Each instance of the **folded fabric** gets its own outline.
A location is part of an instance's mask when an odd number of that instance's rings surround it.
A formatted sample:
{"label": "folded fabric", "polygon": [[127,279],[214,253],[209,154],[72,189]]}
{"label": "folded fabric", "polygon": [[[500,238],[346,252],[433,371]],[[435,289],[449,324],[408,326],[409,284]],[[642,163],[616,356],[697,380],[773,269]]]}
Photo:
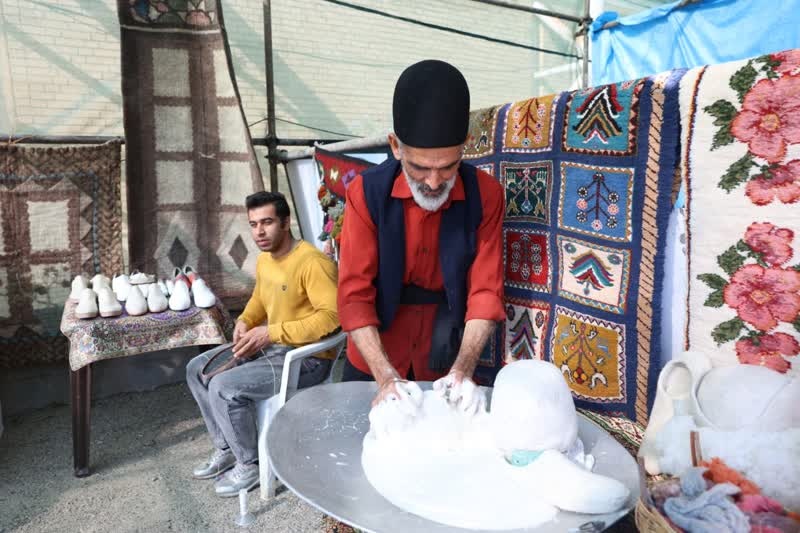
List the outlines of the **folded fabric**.
{"label": "folded fabric", "polygon": [[748,533],[750,528],[747,516],[736,506],[730,496],[740,493],[739,488],[729,483],[717,484],[706,490],[707,483],[703,475],[706,469],[701,467],[688,469],[681,477],[681,488],[684,495],[667,499],[664,505],[664,510],[668,517],[678,526],[690,533]]}
{"label": "folded fabric", "polygon": [[751,529],[751,533],[800,533],[800,523],[785,515],[772,512],[760,512],[758,513],[746,513],[750,523]]}

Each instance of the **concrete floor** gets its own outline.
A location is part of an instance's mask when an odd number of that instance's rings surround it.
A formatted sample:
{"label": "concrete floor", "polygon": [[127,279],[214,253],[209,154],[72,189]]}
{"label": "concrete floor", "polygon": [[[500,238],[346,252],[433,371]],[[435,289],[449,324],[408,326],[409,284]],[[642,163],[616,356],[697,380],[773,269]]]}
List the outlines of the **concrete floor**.
{"label": "concrete floor", "polygon": [[[91,459],[92,475],[84,479],[73,478],[70,410],[67,406],[52,407],[7,420],[4,434],[0,440],[0,532],[83,532],[244,531],[233,523],[238,511],[238,500],[215,497],[211,481],[191,480],[190,473],[194,465],[205,460],[210,451],[210,444],[196,406],[184,383],[163,387],[152,392],[123,394],[97,401],[92,408]],[[257,520],[250,531],[309,532],[322,530],[323,515],[284,489],[273,502],[260,501],[257,490],[250,493],[249,505]]]}

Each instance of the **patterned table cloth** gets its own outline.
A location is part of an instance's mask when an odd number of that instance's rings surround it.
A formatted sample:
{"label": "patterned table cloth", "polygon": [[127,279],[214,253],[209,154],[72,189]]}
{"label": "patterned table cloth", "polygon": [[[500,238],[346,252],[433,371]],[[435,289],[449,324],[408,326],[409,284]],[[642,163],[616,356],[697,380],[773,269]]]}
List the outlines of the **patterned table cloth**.
{"label": "patterned table cloth", "polygon": [[65,305],[60,326],[61,332],[68,337],[70,345],[69,356],[70,369],[74,371],[97,361],[135,355],[143,353],[197,345],[211,345],[225,343],[232,336],[233,320],[218,300],[216,306],[208,309],[193,307],[181,312],[169,310],[159,313],[150,313],[140,316],[130,316],[124,310],[122,316],[111,318],[80,319],[75,316],[76,301],[68,301]]}

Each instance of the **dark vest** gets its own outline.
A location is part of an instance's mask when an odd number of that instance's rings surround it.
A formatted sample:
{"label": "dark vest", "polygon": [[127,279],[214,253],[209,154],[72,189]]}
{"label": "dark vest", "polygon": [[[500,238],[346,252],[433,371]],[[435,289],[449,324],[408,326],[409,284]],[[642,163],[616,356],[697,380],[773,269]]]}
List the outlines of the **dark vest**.
{"label": "dark vest", "polygon": [[[390,156],[388,160],[362,173],[366,204],[378,234],[378,273],[374,283],[377,289],[376,309],[380,322],[380,330],[384,331],[391,325],[404,293],[403,276],[405,269],[405,225],[403,200],[391,196],[393,185],[401,170],[399,162]],[[467,274],[476,256],[477,230],[481,222],[483,213],[476,169],[472,166],[461,162],[459,171],[465,190],[465,201],[452,201],[449,207],[442,212],[439,240],[439,258],[443,276],[446,308],[437,311],[437,327],[440,315],[447,314],[451,322],[460,325],[462,332],[466,310],[467,288]],[[433,342],[432,353],[438,353],[439,348]],[[460,345],[460,335],[455,350]]]}

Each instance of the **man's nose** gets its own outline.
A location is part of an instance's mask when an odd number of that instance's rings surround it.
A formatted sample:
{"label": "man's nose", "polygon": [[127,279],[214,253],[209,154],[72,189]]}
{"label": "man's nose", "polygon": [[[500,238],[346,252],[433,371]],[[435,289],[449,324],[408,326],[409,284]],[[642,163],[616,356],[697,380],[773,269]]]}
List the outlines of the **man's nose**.
{"label": "man's nose", "polygon": [[428,187],[433,190],[439,190],[442,185],[446,182],[448,178],[442,170],[432,169],[429,174],[425,182]]}

